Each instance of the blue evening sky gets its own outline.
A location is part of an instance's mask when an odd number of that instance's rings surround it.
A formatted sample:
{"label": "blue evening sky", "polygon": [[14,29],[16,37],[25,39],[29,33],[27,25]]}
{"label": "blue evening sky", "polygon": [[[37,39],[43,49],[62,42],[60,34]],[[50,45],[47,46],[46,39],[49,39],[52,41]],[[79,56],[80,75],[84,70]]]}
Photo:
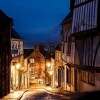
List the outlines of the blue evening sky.
{"label": "blue evening sky", "polygon": [[52,41],[58,41],[60,38],[59,33],[60,35],[60,25],[61,21],[65,18],[68,13],[69,9],[69,0],[0,0],[0,9],[4,11],[8,16],[12,17],[14,22],[14,26],[13,26],[16,31],[24,38],[25,47],[32,47],[34,44],[47,42]]}

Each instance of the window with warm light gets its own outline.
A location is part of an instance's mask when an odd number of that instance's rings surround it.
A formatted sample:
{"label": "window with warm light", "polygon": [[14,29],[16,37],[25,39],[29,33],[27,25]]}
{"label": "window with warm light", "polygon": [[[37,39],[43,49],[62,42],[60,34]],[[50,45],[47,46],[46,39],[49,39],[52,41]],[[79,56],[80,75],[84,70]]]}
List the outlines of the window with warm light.
{"label": "window with warm light", "polygon": [[20,64],[16,64],[16,69],[20,69],[21,64],[20,66]]}

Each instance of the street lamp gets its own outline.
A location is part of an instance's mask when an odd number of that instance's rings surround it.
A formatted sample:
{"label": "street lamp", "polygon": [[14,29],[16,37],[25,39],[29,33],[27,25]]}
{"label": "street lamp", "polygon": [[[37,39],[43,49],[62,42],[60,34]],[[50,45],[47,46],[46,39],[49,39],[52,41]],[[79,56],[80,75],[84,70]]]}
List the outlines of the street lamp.
{"label": "street lamp", "polygon": [[53,71],[51,69],[49,72],[50,75],[53,75]]}
{"label": "street lamp", "polygon": [[49,61],[47,64],[47,67],[51,67],[51,63]]}
{"label": "street lamp", "polygon": [[22,66],[18,63],[16,65],[16,69],[20,70],[24,70],[24,67]]}
{"label": "street lamp", "polygon": [[49,72],[49,71],[51,67],[51,63],[49,61],[48,62],[46,58],[45,61],[45,84],[46,86],[49,82],[48,83],[49,79],[48,80],[49,76],[49,74],[48,76]]}
{"label": "street lamp", "polygon": [[11,73],[15,68],[14,67],[16,66],[12,65],[11,68]]}
{"label": "street lamp", "polygon": [[53,79],[53,68],[52,70],[53,66],[52,68],[53,64],[51,62],[47,62],[47,64],[46,64],[48,68],[47,72],[48,72],[50,80],[51,81],[49,81],[52,86],[53,82],[52,84],[53,80],[52,82]]}
{"label": "street lamp", "polygon": [[21,64],[20,66],[19,62],[17,65],[16,63],[16,69],[20,69]]}

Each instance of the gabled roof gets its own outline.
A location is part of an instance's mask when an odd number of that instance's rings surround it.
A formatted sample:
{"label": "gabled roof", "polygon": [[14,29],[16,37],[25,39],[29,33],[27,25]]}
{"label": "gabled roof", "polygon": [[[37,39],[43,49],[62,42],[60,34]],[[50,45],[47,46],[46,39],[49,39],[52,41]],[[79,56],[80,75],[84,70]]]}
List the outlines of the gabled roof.
{"label": "gabled roof", "polygon": [[30,54],[35,50],[33,49],[24,49],[24,58],[28,58],[26,57],[30,56]]}
{"label": "gabled roof", "polygon": [[0,8],[0,20],[12,20],[12,18],[8,17]]}
{"label": "gabled roof", "polygon": [[61,44],[58,44],[55,49],[56,50],[62,51],[61,50]]}
{"label": "gabled roof", "polygon": [[[9,17],[0,9],[0,21],[3,22],[10,23],[12,27],[13,25],[13,19]],[[1,26],[3,24],[1,23],[0,23]]]}
{"label": "gabled roof", "polygon": [[72,13],[70,11],[68,14],[64,19],[61,24],[63,24],[70,20],[71,18],[72,20]]}
{"label": "gabled roof", "polygon": [[55,53],[52,55],[51,56],[54,60],[55,58]]}
{"label": "gabled roof", "polygon": [[22,39],[22,38],[12,27],[11,29],[11,38],[18,39]]}
{"label": "gabled roof", "polygon": [[[49,55],[51,54],[43,48],[45,47],[41,45],[39,46],[37,46],[33,49],[24,49],[24,58],[26,58],[32,54],[32,53],[36,51],[40,52],[46,59],[50,59],[51,57],[52,56],[54,55]],[[38,49],[39,50],[37,50],[37,49]]]}
{"label": "gabled roof", "polygon": [[44,46],[40,46],[39,49],[40,52],[44,57],[49,59],[50,57],[51,59],[51,56],[49,52],[44,49]]}

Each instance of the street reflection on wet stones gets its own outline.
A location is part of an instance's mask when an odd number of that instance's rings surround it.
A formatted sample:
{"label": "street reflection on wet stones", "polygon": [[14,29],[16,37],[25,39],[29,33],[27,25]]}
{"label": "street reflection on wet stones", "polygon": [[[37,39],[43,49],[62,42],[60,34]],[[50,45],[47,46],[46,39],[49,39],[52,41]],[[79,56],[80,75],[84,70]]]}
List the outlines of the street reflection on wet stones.
{"label": "street reflection on wet stones", "polygon": [[53,93],[49,93],[43,89],[39,90],[41,89],[36,89],[32,90],[31,92],[31,90],[25,93],[24,94],[22,98],[20,99],[23,100],[66,100],[67,99],[68,100],[67,97],[59,95]]}

